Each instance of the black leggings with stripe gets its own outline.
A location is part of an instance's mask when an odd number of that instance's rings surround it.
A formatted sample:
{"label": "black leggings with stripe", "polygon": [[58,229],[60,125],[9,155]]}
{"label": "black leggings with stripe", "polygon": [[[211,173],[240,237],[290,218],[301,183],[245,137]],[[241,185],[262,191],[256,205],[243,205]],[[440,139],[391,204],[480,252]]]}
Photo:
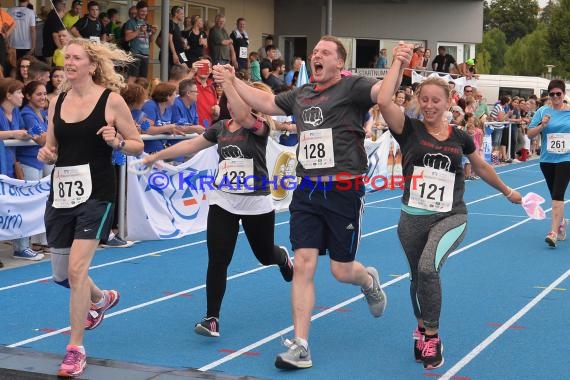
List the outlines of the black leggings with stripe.
{"label": "black leggings with stripe", "polygon": [[274,245],[275,211],[259,215],[238,215],[231,213],[216,205],[210,205],[207,222],[207,230],[208,264],[206,284],[207,288],[207,317],[219,317],[222,301],[225,293],[227,280],[227,271],[233,256],[239,230],[239,221],[241,220],[246,237],[254,254],[261,264],[266,265],[276,264],[281,265],[285,263],[282,249]]}
{"label": "black leggings with stripe", "polygon": [[410,215],[402,210],[398,227],[398,235],[410,267],[410,294],[415,317],[424,321],[424,326],[429,329],[438,329],[442,302],[442,293],[439,272],[444,262],[451,252],[455,250],[465,236],[467,220],[467,214],[458,214],[438,213],[430,215]]}

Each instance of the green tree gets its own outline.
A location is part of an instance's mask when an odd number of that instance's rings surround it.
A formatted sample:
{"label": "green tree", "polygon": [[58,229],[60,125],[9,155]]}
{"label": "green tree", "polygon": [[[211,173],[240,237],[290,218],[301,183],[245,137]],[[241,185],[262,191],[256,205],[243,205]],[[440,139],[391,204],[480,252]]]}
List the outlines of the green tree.
{"label": "green tree", "polygon": [[567,27],[570,25],[570,0],[559,0],[558,4],[552,3],[552,8],[550,11],[550,22],[546,25],[547,29],[547,39],[550,52],[547,58],[549,64],[557,65],[553,71],[554,75],[568,78],[570,75],[570,63],[567,59],[570,55],[570,28]]}
{"label": "green tree", "polygon": [[484,13],[484,18],[489,17],[484,20],[484,27],[488,30],[495,28],[500,28],[505,34],[507,43],[511,44],[518,39],[521,38],[535,30],[538,20],[538,11],[539,9],[537,0],[495,0],[489,4],[484,3],[484,8],[488,5],[488,11]]}
{"label": "green tree", "polygon": [[504,56],[507,49],[507,46],[505,34],[498,28],[494,28],[484,33],[482,43],[477,45],[476,48],[478,60],[478,67],[477,65],[478,72],[482,73],[499,74],[503,68],[504,64]]}
{"label": "green tree", "polygon": [[547,42],[548,38],[548,33],[546,25],[541,22],[535,31],[516,41],[508,48],[505,54],[505,65],[503,71],[506,74],[534,76],[541,76],[547,71],[546,64],[550,64],[549,60],[550,50]]}

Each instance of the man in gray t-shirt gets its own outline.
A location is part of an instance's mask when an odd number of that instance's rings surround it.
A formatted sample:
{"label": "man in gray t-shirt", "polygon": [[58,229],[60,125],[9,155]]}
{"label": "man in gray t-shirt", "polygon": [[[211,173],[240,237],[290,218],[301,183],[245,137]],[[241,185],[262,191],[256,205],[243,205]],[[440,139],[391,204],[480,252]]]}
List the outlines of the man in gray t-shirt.
{"label": "man in gray t-shirt", "polygon": [[275,365],[279,368],[292,369],[312,367],[308,341],[311,314],[315,300],[313,279],[319,254],[328,252],[331,262],[331,272],[339,281],[360,286],[373,316],[378,317],[383,314],[387,297],[381,289],[377,270],[372,267],[366,268],[355,259],[360,237],[360,222],[363,208],[364,188],[362,175],[367,170],[367,158],[364,148],[364,119],[370,107],[375,104],[381,84],[363,77],[343,77],[341,73],[346,60],[346,50],[338,38],[324,35],[313,50],[311,61],[313,83],[307,84],[290,92],[274,95],[260,91],[237,79],[229,65],[214,67],[215,81],[231,83],[245,102],[254,109],[269,115],[295,115],[299,135],[297,176],[302,178],[294,192],[290,207],[290,240],[295,253],[295,271],[292,290],[292,307],[294,311],[294,339],[285,341],[289,350],[276,356]]}
{"label": "man in gray t-shirt", "polygon": [[144,1],[139,1],[136,6],[136,17],[128,20],[125,26],[125,33],[124,40],[128,43],[129,49],[136,59],[129,67],[128,73],[129,77],[129,82],[133,82],[138,77],[146,78],[148,73],[149,50],[151,41],[155,38],[157,30],[157,26],[151,26],[147,23],[146,19],[148,12],[148,4]]}

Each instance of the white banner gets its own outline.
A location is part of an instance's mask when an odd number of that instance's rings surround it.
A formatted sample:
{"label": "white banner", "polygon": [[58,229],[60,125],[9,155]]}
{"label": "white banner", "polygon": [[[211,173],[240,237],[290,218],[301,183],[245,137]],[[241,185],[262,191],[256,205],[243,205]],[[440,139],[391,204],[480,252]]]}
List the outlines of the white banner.
{"label": "white banner", "polygon": [[[132,240],[150,240],[175,238],[205,230],[208,210],[208,194],[211,190],[218,166],[218,156],[215,146],[198,153],[192,159],[178,166],[165,164],[159,168],[155,167],[148,173],[141,176],[128,172],[127,201],[127,239]],[[296,163],[295,156],[295,147],[285,147],[269,138],[266,155],[269,177],[267,182],[270,188],[276,211],[286,210],[290,203],[292,191],[287,189],[295,187],[285,176],[294,176]]]}
{"label": "white banner", "polygon": [[[215,146],[199,153],[188,161],[178,166],[167,165],[144,175],[128,173],[126,230],[128,240],[150,240],[175,238],[205,230],[208,207],[208,194],[217,170],[218,158]],[[45,232],[44,218],[45,206],[50,190],[50,176],[46,177],[40,181],[20,181],[0,174],[0,240],[10,240]],[[267,182],[270,188],[276,211],[287,210],[296,184],[295,171],[296,166],[295,151],[296,147],[286,147],[269,138],[266,157],[269,177]],[[401,158],[397,144],[389,133],[384,133],[376,143],[366,139],[365,146],[369,161],[369,170],[367,176],[375,181],[366,185],[366,191],[372,191],[392,188],[390,182],[392,176],[401,173]]]}
{"label": "white banner", "polygon": [[49,195],[50,189],[50,177],[48,176],[39,181],[24,181],[11,178],[4,175],[0,175],[0,241],[26,237],[38,234],[45,232],[44,219],[45,205]]}
{"label": "white banner", "polygon": [[[218,158],[215,147],[211,147],[198,153],[190,160],[178,166],[166,165],[159,170],[155,167],[149,172],[143,175],[138,175],[128,172],[127,187],[126,237],[130,240],[150,240],[175,238],[205,230],[208,206],[207,197],[210,187],[199,178],[213,179],[217,168]],[[135,158],[129,156],[127,164]]]}

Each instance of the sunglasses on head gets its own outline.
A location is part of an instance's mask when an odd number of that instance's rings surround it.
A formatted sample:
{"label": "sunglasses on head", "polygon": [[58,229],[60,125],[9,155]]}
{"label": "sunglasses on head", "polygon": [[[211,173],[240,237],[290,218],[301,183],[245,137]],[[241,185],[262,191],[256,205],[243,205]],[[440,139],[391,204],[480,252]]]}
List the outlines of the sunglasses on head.
{"label": "sunglasses on head", "polygon": [[564,94],[561,92],[550,92],[549,95],[551,97],[560,97]]}

